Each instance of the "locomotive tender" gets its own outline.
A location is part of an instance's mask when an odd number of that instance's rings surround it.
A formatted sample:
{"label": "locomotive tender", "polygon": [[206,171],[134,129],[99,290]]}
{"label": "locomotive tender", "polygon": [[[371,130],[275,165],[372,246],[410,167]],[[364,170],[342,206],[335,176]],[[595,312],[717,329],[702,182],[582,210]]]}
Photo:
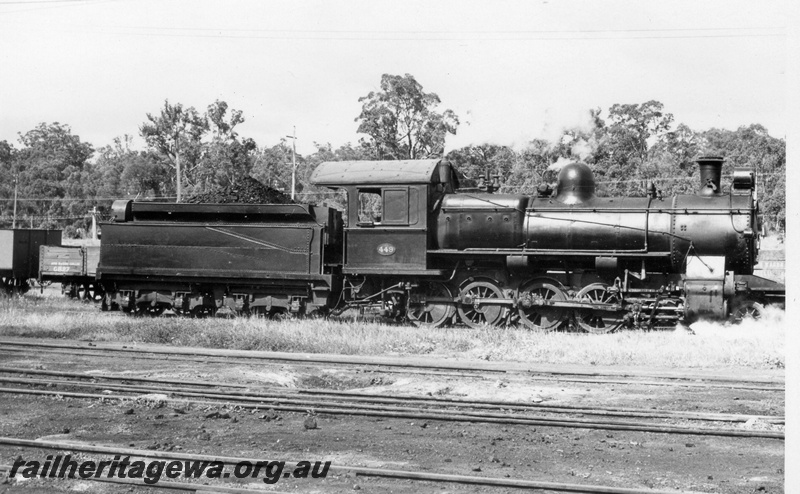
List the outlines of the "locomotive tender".
{"label": "locomotive tender", "polygon": [[349,308],[373,308],[389,316],[432,327],[459,321],[469,326],[519,324],[539,331],[569,326],[598,334],[624,327],[654,328],[692,322],[700,318],[720,319],[757,311],[784,291],[781,285],[752,275],[759,244],[758,206],[755,178],[750,169],[736,169],[727,192],[721,186],[722,157],[699,158],[700,192],[663,199],[651,184],[647,197],[597,197],[592,172],[585,164],[569,164],[560,171],[554,191],[542,186],[535,195],[492,194],[492,184],[479,193],[458,192],[458,175],[448,162],[433,160],[324,162],[313,172],[311,183],[347,193],[347,211],[314,205],[177,204],[116,201],[113,207],[114,221],[104,224],[98,278],[106,292],[103,307],[156,315],[167,309],[183,314],[210,315],[219,311],[280,317],[291,314],[340,313]]}

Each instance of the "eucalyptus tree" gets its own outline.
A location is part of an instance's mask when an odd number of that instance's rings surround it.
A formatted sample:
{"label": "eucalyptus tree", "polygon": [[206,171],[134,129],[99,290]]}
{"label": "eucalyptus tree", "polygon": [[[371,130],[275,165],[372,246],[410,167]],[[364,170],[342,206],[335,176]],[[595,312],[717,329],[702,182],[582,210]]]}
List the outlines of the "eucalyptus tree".
{"label": "eucalyptus tree", "polygon": [[176,193],[178,202],[182,200],[183,184],[186,176],[190,176],[199,163],[203,150],[202,138],[209,129],[209,125],[207,119],[196,111],[194,107],[185,108],[179,103],[172,105],[166,100],[158,115],[147,113],[147,121],[139,127],[140,133],[150,148],[166,159],[175,170]]}
{"label": "eucalyptus tree", "polygon": [[375,148],[375,153],[379,159],[421,159],[433,157],[441,157],[443,153],[445,138],[448,133],[455,134],[459,123],[457,115],[449,109],[439,114],[435,108],[442,102],[437,94],[424,92],[421,84],[409,73],[404,76],[385,74],[381,77],[380,90],[371,92],[366,96],[359,98],[362,108],[360,115],[355,119],[359,124],[357,132],[367,134],[370,139],[369,144]]}

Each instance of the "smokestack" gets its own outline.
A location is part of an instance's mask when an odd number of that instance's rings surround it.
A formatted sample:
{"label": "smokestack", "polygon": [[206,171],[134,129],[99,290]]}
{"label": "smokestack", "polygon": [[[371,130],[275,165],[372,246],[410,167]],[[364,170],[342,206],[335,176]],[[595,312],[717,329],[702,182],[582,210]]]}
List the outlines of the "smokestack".
{"label": "smokestack", "polygon": [[702,156],[695,161],[699,164],[700,178],[700,189],[698,192],[699,195],[717,195],[721,194],[721,174],[723,162],[725,161],[723,157],[715,156]]}

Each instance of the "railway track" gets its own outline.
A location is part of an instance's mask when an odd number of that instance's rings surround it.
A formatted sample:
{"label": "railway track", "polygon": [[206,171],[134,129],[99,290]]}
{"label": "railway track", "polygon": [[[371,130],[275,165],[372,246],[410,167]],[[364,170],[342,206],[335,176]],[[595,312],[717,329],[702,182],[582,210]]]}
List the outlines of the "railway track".
{"label": "railway track", "polygon": [[710,374],[690,374],[675,372],[639,372],[635,373],[594,370],[590,371],[576,369],[563,370],[520,363],[456,362],[384,357],[347,356],[320,354],[299,354],[276,352],[250,351],[176,347],[102,342],[67,342],[18,338],[3,338],[0,343],[7,354],[21,354],[34,351],[38,354],[48,352],[74,355],[127,357],[208,362],[260,364],[290,363],[308,365],[356,366],[366,370],[390,369],[394,372],[435,373],[446,375],[480,377],[487,374],[495,376],[499,374],[521,375],[528,379],[587,383],[720,388],[784,392],[786,387],[784,379],[764,378],[742,379]]}
{"label": "railway track", "polygon": [[[504,411],[531,411],[554,414],[565,413],[600,416],[678,419],[717,422],[745,422],[753,418],[776,424],[785,424],[784,417],[749,414],[738,414],[690,411],[659,410],[624,407],[587,407],[502,400],[471,400],[458,398],[410,395],[395,395],[387,396],[355,391],[265,387],[258,384],[178,380],[161,378],[151,378],[127,375],[121,376],[92,374],[36,369],[4,367],[0,365],[0,382],[37,385],[58,383],[84,385],[86,380],[92,381],[91,387],[108,389],[110,385],[101,383],[105,381],[122,383],[137,382],[159,386],[168,391],[194,391],[211,388],[228,389],[224,394],[232,396],[254,397],[279,400],[288,398],[319,397],[332,400],[378,404],[415,404]],[[42,381],[31,378],[18,379],[5,377],[1,374],[43,376],[78,379],[80,381]],[[164,384],[183,388],[163,388]]]}
{"label": "railway track", "polygon": [[[782,417],[684,412],[659,413],[646,410],[595,410],[570,407],[539,407],[521,403],[498,403],[426,399],[419,397],[378,397],[355,393],[333,394],[322,391],[312,396],[297,393],[253,391],[236,386],[210,390],[202,383],[181,381],[179,385],[174,382],[138,379],[137,385],[77,380],[49,380],[24,377],[0,377],[0,383],[25,387],[0,387],[0,393],[68,397],[82,399],[130,401],[144,394],[165,394],[177,401],[198,406],[235,406],[247,409],[270,409],[302,413],[311,410],[320,414],[366,416],[372,417],[557,427],[731,437],[784,439],[783,431],[738,429],[730,427],[702,427],[664,422],[668,420],[684,421],[741,422],[754,418],[775,424],[783,423]],[[2,368],[0,372],[15,375],[24,374],[27,370]],[[95,390],[101,393],[74,392],[67,389]],[[629,420],[633,417],[651,419],[645,422]],[[604,415],[585,419],[585,415]],[[125,381],[121,378],[111,378],[115,381]],[[82,376],[93,379],[98,376]],[[31,389],[32,386],[47,389]],[[532,410],[540,414],[532,416]]]}
{"label": "railway track", "polygon": [[[758,439],[773,444],[786,438],[781,430],[754,430],[741,428],[741,423],[754,418],[777,426],[784,425],[784,417],[774,416],[637,408],[609,407],[596,408],[515,401],[479,400],[435,396],[379,395],[356,391],[280,388],[245,382],[209,382],[124,375],[104,375],[56,370],[0,366],[0,394],[57,397],[128,404],[144,394],[167,394],[169,402],[186,403],[195,415],[199,410],[226,407],[247,410],[267,410],[328,415],[453,422],[642,432],[736,438],[736,442]],[[419,361],[409,368],[402,365],[404,359],[283,354],[138,345],[131,349],[129,344],[74,342],[32,342],[46,345],[28,345],[25,339],[0,339],[1,353],[10,356],[66,354],[93,359],[97,357],[253,365],[345,366],[378,372],[405,372],[484,379],[569,381],[683,387],[751,389],[770,392],[783,390],[783,380],[756,379],[747,381],[725,376],[646,373],[570,372],[517,364],[444,362],[444,365]],[[407,481],[442,482],[480,486],[568,492],[633,494],[661,494],[680,491],[551,482],[532,480],[432,473],[428,471],[394,470],[331,465],[331,471]],[[0,437],[0,446],[49,449],[100,454],[127,455],[166,460],[215,459],[236,463],[247,458],[219,457],[49,441],[37,441]],[[243,493],[262,492],[240,484],[215,484],[201,487],[217,492]],[[161,482],[155,487],[192,492],[201,486],[192,483]],[[145,487],[141,483],[127,481],[128,485]]]}
{"label": "railway track", "polygon": [[[646,488],[635,488],[595,485],[540,481],[521,479],[440,474],[423,471],[397,470],[331,464],[330,471],[341,473],[349,473],[364,477],[376,477],[406,480],[453,483],[469,485],[513,488],[596,494],[682,494],[674,489],[669,491]],[[102,446],[85,443],[33,440],[5,437],[0,437],[0,445],[25,448],[99,454],[113,456],[129,456],[135,458],[146,458],[156,460],[198,461],[221,461],[228,466],[247,461],[253,464],[263,460],[254,458],[201,455],[197,454],[134,449],[109,446]],[[265,491],[214,485],[210,486],[194,484],[194,490],[200,488],[215,491],[220,487],[218,491],[242,493]],[[168,488],[172,482],[161,482],[153,487]],[[176,485],[173,489],[188,490],[187,485],[182,488]],[[694,494],[687,491],[680,491],[684,494]]]}
{"label": "railway track", "polygon": [[[28,349],[12,347],[10,348],[0,348],[0,355],[10,355],[32,357],[43,354],[74,356],[80,357],[123,358],[142,360],[150,360],[174,362],[193,362],[205,364],[246,365],[279,365],[287,363],[249,358],[198,356],[136,353],[119,355],[115,353],[101,350],[95,351],[88,349],[63,350],[59,349]],[[468,372],[454,372],[395,367],[390,368],[374,365],[362,365],[358,367],[365,372],[389,372],[402,374],[466,378],[479,380],[496,379],[498,375],[492,376],[488,373]],[[299,363],[297,364],[313,366],[321,364],[313,362],[307,364]]]}

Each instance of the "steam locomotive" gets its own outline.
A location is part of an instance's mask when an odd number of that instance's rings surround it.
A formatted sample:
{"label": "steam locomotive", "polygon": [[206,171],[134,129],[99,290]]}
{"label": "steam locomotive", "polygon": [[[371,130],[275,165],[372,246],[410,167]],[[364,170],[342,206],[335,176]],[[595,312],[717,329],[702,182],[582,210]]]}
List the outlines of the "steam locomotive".
{"label": "steam locomotive", "polygon": [[197,316],[227,313],[283,317],[302,314],[339,314],[348,309],[368,310],[430,328],[459,322],[471,327],[519,324],[541,332],[565,327],[601,334],[621,328],[663,328],[704,318],[721,319],[759,313],[765,304],[781,300],[784,286],[753,275],[759,247],[759,226],[756,182],[752,169],[737,169],[726,192],[721,185],[722,157],[699,158],[700,188],[697,194],[663,198],[651,184],[647,197],[597,197],[593,174],[586,164],[570,164],[560,170],[555,188],[543,186],[532,196],[493,193],[497,184],[485,183],[478,192],[459,191],[459,174],[447,161],[434,160],[324,162],[312,174],[311,183],[346,193],[347,205],[344,213],[329,207],[304,204],[185,204],[118,201],[113,204],[113,221],[105,223],[97,277],[104,290],[103,308],[157,316],[166,310]]}

